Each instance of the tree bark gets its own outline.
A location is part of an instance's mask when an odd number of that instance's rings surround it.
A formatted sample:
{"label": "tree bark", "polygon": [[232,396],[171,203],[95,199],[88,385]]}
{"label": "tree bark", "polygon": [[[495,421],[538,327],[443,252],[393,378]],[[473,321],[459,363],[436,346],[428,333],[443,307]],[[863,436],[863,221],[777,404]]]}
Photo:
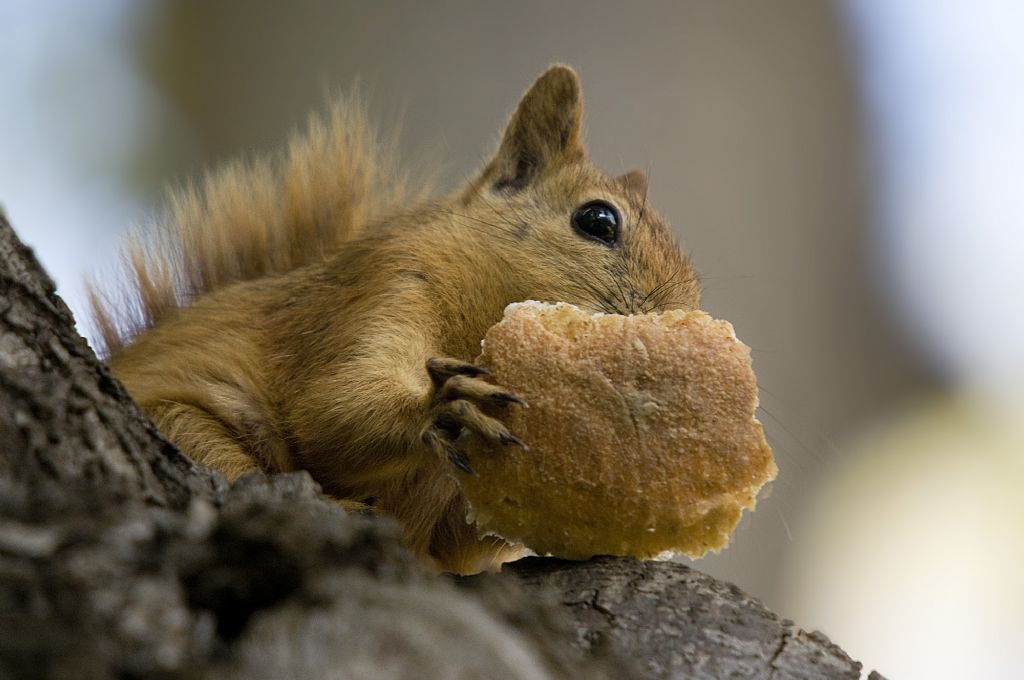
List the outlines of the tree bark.
{"label": "tree bark", "polygon": [[638,661],[637,678],[829,678],[835,680],[859,680],[861,667],[819,632],[808,633],[778,616],[735,586],[672,562],[643,562],[631,559],[597,558],[584,563],[529,558],[509,567],[528,588],[542,588],[555,593],[576,624],[575,646],[587,651],[608,646]]}
{"label": "tree bark", "polygon": [[306,473],[245,477],[229,489],[219,474],[192,463],[161,437],[79,335],[51,280],[0,214],[0,680],[8,678],[602,678],[858,678],[860,666],[818,633],[805,633],[736,589],[680,565],[605,558],[579,564],[535,558],[518,563],[499,574],[452,580],[430,574],[409,556],[394,525],[384,518],[347,515],[323,497]]}

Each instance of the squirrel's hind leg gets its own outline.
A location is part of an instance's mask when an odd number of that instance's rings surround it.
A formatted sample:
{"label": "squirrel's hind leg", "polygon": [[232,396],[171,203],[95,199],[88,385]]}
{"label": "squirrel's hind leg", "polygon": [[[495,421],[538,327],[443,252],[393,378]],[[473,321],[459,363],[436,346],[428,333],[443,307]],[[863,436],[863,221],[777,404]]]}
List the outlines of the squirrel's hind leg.
{"label": "squirrel's hind leg", "polygon": [[258,470],[270,473],[250,453],[245,450],[229,426],[210,412],[195,405],[178,402],[165,401],[145,409],[162,434],[192,460],[222,473],[230,484],[247,472]]}
{"label": "squirrel's hind leg", "polygon": [[[159,407],[147,409],[159,430],[193,461],[219,471],[230,484],[246,473],[258,470],[268,473],[284,471],[269,468],[262,464],[241,445],[230,427],[209,411],[194,405],[177,402],[163,402]],[[363,501],[329,497],[348,513],[369,514],[374,512],[372,505]]]}

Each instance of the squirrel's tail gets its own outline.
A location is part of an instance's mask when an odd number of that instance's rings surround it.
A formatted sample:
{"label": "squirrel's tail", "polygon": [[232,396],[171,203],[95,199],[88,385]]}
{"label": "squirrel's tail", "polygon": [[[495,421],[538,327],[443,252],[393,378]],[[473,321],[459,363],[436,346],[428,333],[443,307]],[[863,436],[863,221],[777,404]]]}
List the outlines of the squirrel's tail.
{"label": "squirrel's tail", "polygon": [[360,232],[367,223],[392,208],[424,195],[426,187],[412,188],[408,175],[398,172],[396,136],[384,143],[368,120],[367,111],[356,96],[335,97],[326,115],[312,115],[305,133],[296,135],[278,156],[234,163],[206,175],[199,185],[191,184],[170,194],[167,209],[144,237],[137,231],[128,237],[123,253],[128,284],[112,295],[89,281],[89,296],[95,328],[109,356],[129,344],[138,333],[157,324],[169,311],[188,304],[199,295],[237,282],[288,271],[323,259]]}

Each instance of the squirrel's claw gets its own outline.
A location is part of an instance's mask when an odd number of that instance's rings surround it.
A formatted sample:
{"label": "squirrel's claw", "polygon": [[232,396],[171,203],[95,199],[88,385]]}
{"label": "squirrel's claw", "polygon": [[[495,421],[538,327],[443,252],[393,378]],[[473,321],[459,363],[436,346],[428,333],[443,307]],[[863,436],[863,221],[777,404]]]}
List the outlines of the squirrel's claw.
{"label": "squirrel's claw", "polygon": [[463,452],[454,447],[449,450],[448,457],[449,461],[459,469],[467,474],[475,476],[476,474],[474,470],[470,467],[468,460]]}
{"label": "squirrel's claw", "polygon": [[476,476],[475,472],[470,465],[467,457],[448,437],[443,434],[437,426],[431,426],[424,430],[421,439],[439,458],[446,459],[458,469],[467,474]]}
{"label": "squirrel's claw", "polygon": [[506,445],[511,444],[517,445],[524,450],[529,450],[529,446],[516,436],[506,431],[506,432],[499,432],[499,439],[501,443]]}
{"label": "squirrel's claw", "polygon": [[528,449],[527,445],[516,436],[511,433],[501,421],[485,414],[477,405],[466,399],[456,399],[441,406],[437,409],[436,423],[441,430],[458,434],[458,430],[467,430],[475,433],[493,444],[507,445],[515,444],[524,449]]}
{"label": "squirrel's claw", "polygon": [[479,402],[487,402],[499,405],[514,403],[524,407],[529,407],[524,400],[501,387],[467,375],[456,375],[446,380],[439,394],[439,398],[450,400],[464,399]]}
{"label": "squirrel's claw", "polygon": [[490,371],[483,367],[456,359],[443,357],[434,357],[427,360],[426,364],[427,370],[436,386],[443,385],[447,380],[457,375],[470,376],[489,375]]}
{"label": "squirrel's claw", "polygon": [[514,403],[526,408],[528,403],[500,386],[489,383],[476,376],[490,374],[485,368],[455,359],[439,357],[429,359],[425,364],[435,387],[429,421],[422,434],[422,440],[440,459],[446,459],[458,469],[468,474],[474,473],[465,454],[457,445],[457,441],[471,432],[493,444],[505,446],[513,444],[527,450],[529,446],[509,431],[501,421],[484,413],[479,406],[486,403],[502,406]]}

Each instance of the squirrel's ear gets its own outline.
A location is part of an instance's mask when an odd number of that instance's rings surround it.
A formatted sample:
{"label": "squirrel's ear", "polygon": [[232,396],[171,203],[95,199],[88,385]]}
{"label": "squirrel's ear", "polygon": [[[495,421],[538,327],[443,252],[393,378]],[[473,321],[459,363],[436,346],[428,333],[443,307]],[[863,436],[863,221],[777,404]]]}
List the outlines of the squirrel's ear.
{"label": "squirrel's ear", "polygon": [[533,179],[551,166],[580,159],[585,155],[581,139],[582,90],[579,79],[574,70],[564,65],[555,65],[542,74],[521,99],[505,131],[497,153],[484,172],[484,179],[499,191],[515,191],[529,184]]}
{"label": "squirrel's ear", "polygon": [[638,169],[633,169],[617,177],[616,180],[625,190],[640,195],[646,195],[648,188],[648,178],[646,173]]}

